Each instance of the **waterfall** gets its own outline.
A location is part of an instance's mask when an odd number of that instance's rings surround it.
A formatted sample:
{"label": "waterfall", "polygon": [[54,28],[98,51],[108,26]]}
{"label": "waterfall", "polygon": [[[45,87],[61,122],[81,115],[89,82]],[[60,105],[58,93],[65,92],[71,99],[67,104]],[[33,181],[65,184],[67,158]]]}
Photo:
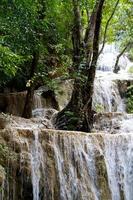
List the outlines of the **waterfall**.
{"label": "waterfall", "polygon": [[33,100],[34,104],[33,107],[34,109],[43,108],[41,96],[42,95],[38,95],[36,91],[34,94],[34,99]]}
{"label": "waterfall", "polygon": [[133,189],[132,191],[133,183],[133,135],[131,134],[124,134],[113,137],[108,137],[108,135],[106,135],[104,139],[105,145],[105,161],[107,169],[108,178],[110,190],[111,190],[112,200],[119,200],[123,199],[128,200],[132,200],[133,196]]}
{"label": "waterfall", "polygon": [[133,114],[127,114],[120,123],[120,132],[123,133],[133,133]]}
{"label": "waterfall", "polygon": [[102,79],[96,79],[94,85],[93,105],[93,107],[97,112],[98,110],[98,108],[101,109],[102,112],[120,112],[118,111],[124,112],[125,109],[124,104],[121,97],[119,92],[117,83],[111,80],[108,80],[104,78]]}
{"label": "waterfall", "polygon": [[97,111],[98,112],[125,112],[126,108],[125,101],[124,97],[121,97],[121,95],[119,91],[119,81],[128,81],[133,80],[133,76],[127,72],[128,68],[133,65],[133,63],[129,61],[128,57],[124,54],[120,59],[119,64],[121,69],[118,74],[113,73],[113,70],[117,56],[119,53],[118,47],[114,44],[106,44],[103,52],[100,56],[98,60],[96,75],[96,78],[94,84],[93,106],[93,109]]}
{"label": "waterfall", "polygon": [[43,161],[43,153],[41,145],[39,141],[39,139],[38,130],[36,129],[37,130],[33,130],[34,137],[34,141],[31,146],[31,165],[32,179],[33,195],[33,200],[39,200],[40,186],[41,171],[41,167],[42,167],[44,162]]}
{"label": "waterfall", "polygon": [[75,137],[72,136],[68,137],[58,136],[54,135],[54,155],[56,166],[56,168],[58,175],[60,190],[60,199],[66,200],[68,199],[72,200],[77,199],[84,199],[89,197],[90,195],[90,199],[93,199],[98,200],[99,198],[99,191],[97,187],[97,179],[95,163],[95,146],[92,145],[92,143],[91,139],[86,137],[84,138],[76,139],[76,141],[75,142]]}
{"label": "waterfall", "polygon": [[[97,69],[105,72],[108,71],[113,71],[113,67],[114,68],[117,57],[117,55],[119,55],[120,51],[119,53],[118,45],[114,43],[110,44],[106,44],[102,53],[99,57]],[[133,63],[131,62],[130,61],[126,55],[125,54],[121,56],[119,61],[119,65],[122,70],[126,70],[126,67],[128,70],[128,67],[132,66]]]}
{"label": "waterfall", "polygon": [[[119,133],[114,134],[106,133],[88,133],[65,131],[43,129],[39,129],[31,123],[25,124],[25,127],[17,126],[11,129],[7,128],[4,132],[0,131],[0,137],[4,139],[4,144],[7,145],[3,155],[10,149],[10,151],[4,159],[1,157],[4,168],[3,172],[6,171],[5,181],[4,190],[0,194],[3,199],[1,200],[17,200],[21,198],[22,200],[26,199],[31,200],[78,200],[132,200],[133,192],[132,188],[133,186],[133,133]],[[22,158],[20,164],[18,162],[18,157]],[[9,159],[10,154],[10,161],[8,166],[6,162]],[[14,148],[12,150],[11,145],[15,142]],[[125,120],[129,120],[128,116]],[[7,141],[8,134],[10,136]],[[16,161],[13,159],[16,157]]]}
{"label": "waterfall", "polygon": [[[41,164],[41,158],[40,160],[32,162],[34,173],[32,173],[32,183],[34,187],[34,200],[39,200],[39,192],[43,194],[41,199],[49,200],[56,199],[56,196],[58,196],[58,200],[103,200],[121,200],[123,199],[128,200],[132,200],[133,193],[132,189],[133,185],[133,136],[131,133],[125,134],[118,134],[114,135],[108,134],[85,134],[76,132],[50,131],[42,131],[42,141],[46,140],[42,149],[44,158],[44,150],[45,152],[45,160],[43,161],[45,172],[41,171],[39,173],[39,167]],[[39,189],[40,175],[43,180],[43,184],[46,188],[41,191]]]}
{"label": "waterfall", "polygon": [[[101,63],[96,73],[96,78],[94,86],[93,107],[97,112],[102,112],[95,116],[97,119],[94,124],[95,133],[88,133],[52,130],[52,117],[57,111],[48,107],[44,108],[46,102],[42,102],[41,96],[35,93],[34,100],[33,119],[24,119],[11,116],[7,127],[0,127],[0,200],[16,200],[20,199],[25,200],[109,200],[133,200],[133,115],[126,114],[125,100],[121,94],[119,86],[123,80],[133,80],[133,76],[129,76],[125,73],[119,72],[117,75],[112,72],[112,68],[108,56],[106,58],[106,63]],[[116,53],[116,48],[108,46],[104,53],[111,53],[107,51],[112,51]],[[66,105],[66,99],[69,99],[65,93],[65,101],[63,100],[62,105]],[[17,102],[16,98],[13,93],[12,101]],[[22,92],[21,96],[26,96]]]}

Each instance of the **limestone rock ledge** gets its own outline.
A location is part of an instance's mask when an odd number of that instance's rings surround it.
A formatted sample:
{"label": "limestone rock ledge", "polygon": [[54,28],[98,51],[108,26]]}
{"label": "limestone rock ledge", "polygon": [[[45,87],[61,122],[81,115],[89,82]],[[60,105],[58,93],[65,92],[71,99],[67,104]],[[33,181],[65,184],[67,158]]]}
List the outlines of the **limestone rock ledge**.
{"label": "limestone rock ledge", "polygon": [[[123,161],[129,155],[124,151],[128,151],[133,148],[132,145],[133,138],[132,134],[125,134],[124,136],[121,134],[115,135],[100,133],[87,134],[87,133],[61,131],[49,129],[45,129],[41,125],[40,127],[31,120],[24,120],[26,119],[12,117],[9,123],[4,128],[0,128],[0,199],[5,200],[32,200],[34,195],[38,196],[40,200],[97,200],[123,199],[124,195],[123,189],[124,185],[124,179],[125,175],[123,169],[125,165]],[[116,184],[114,188],[118,190],[118,194],[113,188],[113,183]],[[113,177],[115,180],[115,175],[119,177],[113,182]],[[120,151],[124,157],[121,159]],[[115,163],[111,167],[111,161]],[[112,167],[117,166],[117,169]],[[128,159],[133,159],[129,157]],[[119,179],[123,177],[120,181]]]}

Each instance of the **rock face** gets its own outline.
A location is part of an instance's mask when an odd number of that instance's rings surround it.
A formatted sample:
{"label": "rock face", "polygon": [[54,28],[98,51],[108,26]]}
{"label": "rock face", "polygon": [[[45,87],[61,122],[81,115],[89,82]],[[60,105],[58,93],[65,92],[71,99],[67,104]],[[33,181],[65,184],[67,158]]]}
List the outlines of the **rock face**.
{"label": "rock face", "polygon": [[105,133],[115,134],[122,133],[133,133],[133,114],[121,113],[117,113],[113,112],[115,113],[99,113],[95,115],[94,120],[93,128],[93,132],[99,132],[101,131]]}
{"label": "rock face", "polygon": [[[22,116],[23,111],[25,102],[26,95],[26,91],[22,92],[6,93],[1,93],[0,96],[0,112],[2,112],[12,114],[18,116]],[[33,110],[45,108],[53,108],[57,110],[58,110],[58,102],[57,102],[53,93],[50,92],[52,91],[46,91],[43,93],[43,97],[40,93],[39,95],[40,90],[36,91],[35,90],[33,102]]]}
{"label": "rock face", "polygon": [[123,134],[113,134],[95,133],[91,134],[76,132],[57,131],[50,129],[44,129],[43,125],[35,122],[34,120],[25,120],[21,118],[16,118],[12,117],[5,128],[0,128],[0,196],[1,200],[57,200],[124,200],[122,199],[132,200],[133,193],[132,189],[133,185],[133,176],[132,172],[133,162],[133,157],[132,153],[133,147],[133,136],[131,133]]}
{"label": "rock face", "polygon": [[21,116],[23,111],[24,105],[26,94],[26,92],[21,92],[17,93],[4,94],[4,93],[2,94],[1,92],[0,97],[0,111],[3,112],[12,114],[16,115]]}
{"label": "rock face", "polygon": [[[95,81],[94,87],[93,104],[93,109],[97,112],[123,112],[126,110],[125,99],[125,95],[127,91],[128,86],[132,85],[133,83],[133,77],[129,77],[131,78],[129,80],[125,79],[120,80],[120,78],[113,77],[110,79],[111,76],[114,76],[109,74],[106,76],[102,74],[102,76],[98,76]],[[72,93],[73,87],[73,80],[66,80],[64,81],[60,81],[58,84],[58,90],[55,91],[55,93],[44,86],[39,88],[35,92],[34,97],[33,112],[33,116],[39,115],[43,115],[44,110],[42,109],[50,109],[50,108],[58,110],[62,110],[67,104],[70,101]],[[18,116],[22,116],[22,114],[24,106],[26,94],[26,92],[17,92],[19,93],[0,94],[0,111]]]}

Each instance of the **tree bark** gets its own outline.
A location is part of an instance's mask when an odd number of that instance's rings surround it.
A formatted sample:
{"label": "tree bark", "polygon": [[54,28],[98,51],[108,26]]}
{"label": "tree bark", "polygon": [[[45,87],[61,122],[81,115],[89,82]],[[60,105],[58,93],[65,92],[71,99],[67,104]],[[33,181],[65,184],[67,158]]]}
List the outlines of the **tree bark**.
{"label": "tree bark", "polygon": [[[33,99],[34,93],[34,83],[32,83],[32,81],[31,82],[29,88],[28,86],[27,93],[25,103],[22,115],[22,117],[27,118],[31,118],[32,116]],[[36,70],[39,58],[39,54],[38,52],[34,52],[33,54],[33,58],[31,66],[30,79],[30,80],[33,80],[32,79]]]}
{"label": "tree bark", "polygon": [[[84,105],[83,112],[85,116],[84,117],[84,122],[83,124],[87,123],[87,126],[88,130],[91,130],[93,125],[93,115],[94,113],[92,109],[92,100],[94,87],[94,83],[96,68],[98,58],[99,46],[99,40],[101,24],[102,16],[102,12],[104,1],[105,0],[100,0],[98,4],[96,10],[96,17],[94,33],[93,44],[93,54],[92,59],[90,65],[88,69],[88,75],[87,82],[83,91],[83,95],[84,99],[83,103]],[[84,128],[83,126],[82,129]],[[85,91],[85,95],[84,93]]]}
{"label": "tree bark", "polygon": [[73,67],[76,71],[78,69],[80,61],[81,47],[82,28],[81,23],[81,17],[79,5],[79,0],[73,0],[73,7],[74,19],[74,23],[72,31],[72,35],[73,51]]}
{"label": "tree bark", "polygon": [[128,43],[122,50],[118,56],[117,56],[114,68],[113,72],[115,73],[119,73],[117,72],[121,69],[120,68],[118,64],[121,57],[127,49],[129,47],[130,43]]}
{"label": "tree bark", "polygon": [[[88,39],[84,41],[88,41],[87,48],[85,49],[86,53],[86,59],[85,64],[83,61],[81,51],[80,52],[80,61],[78,64],[78,70],[79,76],[77,76],[74,83],[74,87],[71,100],[70,101],[66,107],[62,111],[57,114],[55,121],[55,125],[57,129],[74,130],[81,131],[90,132],[92,127],[93,121],[92,101],[93,89],[95,75],[97,59],[98,57],[99,39],[101,23],[103,5],[105,0],[97,0],[93,11],[91,17],[92,20],[90,22],[89,27],[87,31],[89,33],[87,33],[89,37],[85,36]],[[90,54],[88,57],[88,55],[91,51],[91,60],[90,58]],[[92,45],[88,45],[90,44],[90,41]],[[80,66],[83,65],[82,67]]]}

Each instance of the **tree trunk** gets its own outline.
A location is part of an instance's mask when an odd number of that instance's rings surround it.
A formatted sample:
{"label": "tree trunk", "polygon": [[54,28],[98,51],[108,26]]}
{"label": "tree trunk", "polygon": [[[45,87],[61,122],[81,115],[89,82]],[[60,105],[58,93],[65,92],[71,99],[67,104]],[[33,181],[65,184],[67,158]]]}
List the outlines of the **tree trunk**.
{"label": "tree trunk", "polygon": [[74,23],[72,31],[72,36],[73,52],[73,67],[76,71],[78,68],[80,63],[81,49],[81,38],[82,33],[81,18],[79,5],[78,1],[80,0],[73,0],[73,5],[74,19]]}
{"label": "tree trunk", "polygon": [[[91,131],[93,124],[93,118],[94,112],[92,109],[92,99],[93,95],[94,83],[96,68],[97,61],[98,57],[99,45],[99,40],[101,24],[102,16],[102,12],[104,1],[105,0],[99,0],[101,1],[97,1],[96,8],[95,7],[95,12],[96,14],[94,23],[95,23],[94,33],[93,40],[93,46],[91,62],[90,64],[90,57],[88,61],[89,63],[88,74],[87,81],[83,90],[82,89],[83,95],[82,93],[83,102],[84,108],[83,106],[82,112],[83,117],[83,121],[81,125],[80,129],[84,131]],[[87,64],[88,66],[88,63]]]}
{"label": "tree trunk", "polygon": [[[87,53],[86,54],[86,61],[84,64],[82,60],[82,54],[80,50],[80,61],[78,64],[78,70],[79,76],[75,79],[73,93],[72,92],[72,97],[70,101],[66,107],[62,111],[57,114],[55,121],[55,125],[57,129],[74,130],[81,131],[90,132],[92,127],[93,121],[92,101],[93,89],[95,75],[97,59],[98,57],[99,39],[101,23],[103,4],[104,4],[104,0],[97,0],[94,10],[92,13],[91,19],[93,19],[93,24],[92,21],[91,21],[88,33],[89,37],[87,40],[93,44],[91,46],[87,44],[88,46],[86,49]],[[90,53],[91,51],[91,58],[90,60],[90,56],[88,56],[88,52]],[[84,65],[84,68],[79,65]],[[84,36],[87,38],[87,35]]]}
{"label": "tree trunk", "polygon": [[130,43],[128,43],[122,50],[118,56],[117,56],[114,68],[113,72],[115,73],[119,73],[118,72],[120,69],[119,64],[118,66],[119,62],[119,61],[121,57],[127,49],[129,47]]}
{"label": "tree trunk", "polygon": [[[22,115],[22,117],[27,118],[31,118],[32,116],[33,99],[34,93],[34,83],[32,83],[32,80],[30,83],[30,85],[27,90],[27,93],[25,102],[24,109]],[[33,54],[33,58],[31,66],[30,78],[31,81],[32,79],[33,77],[37,67],[39,57],[39,53],[38,52],[34,52]]]}

